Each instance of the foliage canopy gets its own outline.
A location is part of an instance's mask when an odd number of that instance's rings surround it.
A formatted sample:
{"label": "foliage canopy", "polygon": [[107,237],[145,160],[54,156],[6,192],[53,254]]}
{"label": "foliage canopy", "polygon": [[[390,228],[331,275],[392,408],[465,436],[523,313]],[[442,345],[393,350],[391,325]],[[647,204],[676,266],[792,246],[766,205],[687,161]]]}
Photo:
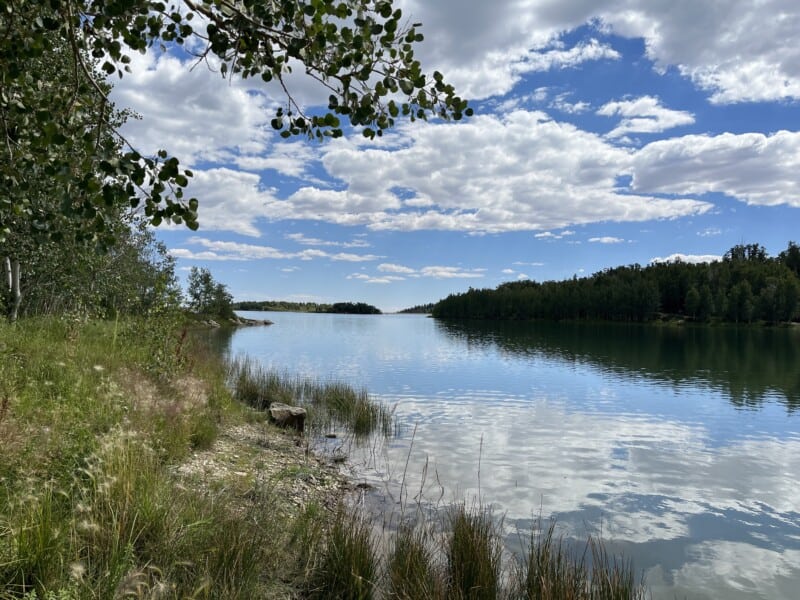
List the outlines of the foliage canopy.
{"label": "foliage canopy", "polygon": [[[218,69],[223,77],[237,76],[277,82],[285,97],[285,105],[277,109],[271,124],[282,136],[337,137],[343,134],[342,118],[371,138],[393,126],[397,117],[460,119],[472,112],[438,71],[429,80],[414,55],[414,45],[423,39],[418,24],[408,23],[389,0],[176,0],[169,2],[146,0],[0,0],[0,144],[3,154],[0,170],[0,242],[10,230],[10,222],[15,216],[31,214],[33,227],[49,230],[57,215],[67,215],[89,225],[88,232],[104,233],[104,207],[144,205],[144,214],[155,225],[167,220],[197,229],[197,200],[183,195],[192,174],[164,149],[152,157],[143,156],[120,135],[104,77],[129,71],[132,52],[144,52],[153,46],[182,45],[187,53]],[[327,109],[320,114],[307,114],[290,92],[285,78],[294,69],[301,69],[330,93]],[[33,182],[44,178],[52,194],[58,191],[61,207],[36,215]],[[51,62],[56,72],[45,74]]]}

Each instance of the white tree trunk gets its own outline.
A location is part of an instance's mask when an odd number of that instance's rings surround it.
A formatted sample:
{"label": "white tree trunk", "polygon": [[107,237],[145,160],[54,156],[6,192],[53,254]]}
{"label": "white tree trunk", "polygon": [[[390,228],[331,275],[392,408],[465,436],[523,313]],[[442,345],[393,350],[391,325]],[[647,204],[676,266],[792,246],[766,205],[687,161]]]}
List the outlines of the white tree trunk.
{"label": "white tree trunk", "polygon": [[20,273],[20,265],[19,260],[6,257],[5,261],[6,281],[11,304],[9,308],[8,315],[9,320],[13,322],[17,320],[19,309],[21,302]]}

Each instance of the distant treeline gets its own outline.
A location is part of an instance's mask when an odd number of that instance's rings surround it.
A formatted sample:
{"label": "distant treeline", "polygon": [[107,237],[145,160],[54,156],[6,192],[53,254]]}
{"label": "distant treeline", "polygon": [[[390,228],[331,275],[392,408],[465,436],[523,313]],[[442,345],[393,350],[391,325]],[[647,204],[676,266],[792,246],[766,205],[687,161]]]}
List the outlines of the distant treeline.
{"label": "distant treeline", "polygon": [[356,303],[350,302],[343,302],[331,304],[327,304],[310,302],[300,302],[274,301],[269,300],[265,301],[242,301],[234,303],[233,307],[235,310],[250,311],[272,311],[295,312],[332,313],[355,314],[381,314],[380,310],[374,306],[361,302]]}
{"label": "distant treeline", "polygon": [[791,241],[787,249],[772,259],[759,244],[737,245],[727,252],[721,261],[697,264],[682,262],[657,263],[644,267],[637,264],[604,270],[588,277],[546,282],[525,281],[504,283],[493,289],[471,289],[464,293],[452,295],[434,305],[433,316],[439,318],[496,319],[514,319],[646,321],[665,316],[677,316],[701,322],[712,320],[731,322],[751,322],[756,320],[773,323],[797,320],[800,295],[800,247]]}
{"label": "distant treeline", "polygon": [[398,311],[401,314],[428,314],[432,313],[435,303],[428,303],[426,304],[418,305]]}
{"label": "distant treeline", "polygon": [[297,312],[327,312],[331,305],[311,302],[294,302],[266,300],[264,301],[245,301],[235,302],[233,306],[235,310],[252,311],[274,311]]}

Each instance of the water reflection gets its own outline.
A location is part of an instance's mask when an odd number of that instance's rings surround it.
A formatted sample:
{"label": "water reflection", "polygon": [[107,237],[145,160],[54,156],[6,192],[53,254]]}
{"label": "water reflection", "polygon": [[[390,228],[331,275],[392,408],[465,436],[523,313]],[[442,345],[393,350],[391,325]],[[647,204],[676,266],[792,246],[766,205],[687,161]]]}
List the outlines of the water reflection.
{"label": "water reflection", "polygon": [[470,348],[483,352],[488,347],[496,347],[502,351],[529,358],[541,355],[558,358],[569,363],[576,362],[594,366],[624,376],[639,375],[680,386],[686,384],[706,384],[723,391],[734,404],[743,407],[757,407],[766,399],[779,399],[791,412],[800,406],[800,331],[762,328],[653,326],[614,324],[474,322],[436,322],[436,327],[446,335]]}
{"label": "water reflection", "polygon": [[796,410],[800,405],[799,339],[797,331],[720,328],[666,328],[613,325],[444,323],[418,317],[349,318],[320,315],[266,315],[277,323],[275,327],[213,332],[225,354],[245,353],[280,371],[339,377],[366,388],[395,408],[403,432],[379,449],[371,445],[360,457],[350,448],[359,476],[382,489],[382,510],[399,511],[398,500],[431,504],[478,497],[504,515],[510,536],[527,529],[536,516],[556,516],[564,533],[577,539],[601,528],[611,551],[622,551],[644,569],[654,598],[796,598],[800,579],[800,439]]}

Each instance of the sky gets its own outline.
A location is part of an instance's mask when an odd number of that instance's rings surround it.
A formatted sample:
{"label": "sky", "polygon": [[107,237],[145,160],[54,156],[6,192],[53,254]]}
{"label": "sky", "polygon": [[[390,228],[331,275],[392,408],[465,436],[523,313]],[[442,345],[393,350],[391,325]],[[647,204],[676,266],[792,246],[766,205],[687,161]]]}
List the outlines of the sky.
{"label": "sky", "polygon": [[[800,237],[800,4],[797,0],[497,0],[395,0],[405,17],[422,24],[425,39],[415,51],[426,72],[441,71],[475,110],[475,116],[460,122],[402,122],[388,135],[370,142],[355,131],[336,141],[283,140],[269,127],[276,108],[286,102],[281,90],[258,81],[228,81],[182,54],[155,49],[133,57],[132,72],[114,84],[113,101],[139,114],[124,126],[123,133],[140,152],[151,154],[164,147],[195,173],[187,193],[199,199],[199,230],[159,227],[157,234],[175,258],[183,280],[192,266],[205,267],[239,300],[285,300],[303,302],[361,301],[391,311],[439,300],[450,294],[522,279],[542,281],[587,276],[608,267],[665,260],[705,261],[717,259],[737,243],[760,243],[774,256]],[[308,80],[294,75],[287,80],[293,96],[310,110],[327,103],[327,93]]]}

